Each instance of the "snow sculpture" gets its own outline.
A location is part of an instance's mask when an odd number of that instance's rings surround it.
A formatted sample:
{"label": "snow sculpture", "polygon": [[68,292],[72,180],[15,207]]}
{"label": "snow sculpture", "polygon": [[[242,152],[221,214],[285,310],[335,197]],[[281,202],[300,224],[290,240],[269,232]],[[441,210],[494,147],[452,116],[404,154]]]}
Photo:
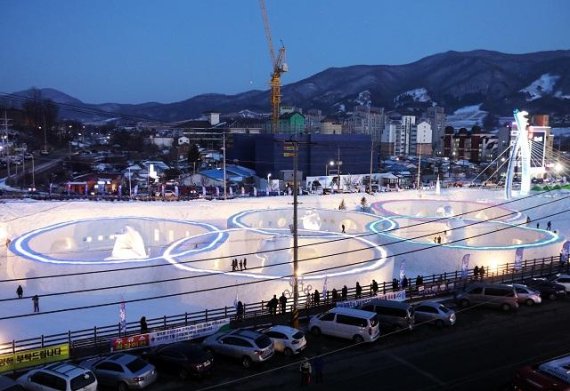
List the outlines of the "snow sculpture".
{"label": "snow sculpture", "polygon": [[141,259],[148,258],[145,247],[144,241],[140,233],[130,226],[124,226],[123,232],[115,235],[115,241],[111,257],[106,259]]}

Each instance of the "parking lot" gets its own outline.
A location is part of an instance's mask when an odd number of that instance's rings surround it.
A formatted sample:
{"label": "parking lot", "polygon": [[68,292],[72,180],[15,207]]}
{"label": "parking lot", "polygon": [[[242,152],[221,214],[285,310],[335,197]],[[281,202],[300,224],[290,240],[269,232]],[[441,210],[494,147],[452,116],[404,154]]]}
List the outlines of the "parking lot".
{"label": "parking lot", "polygon": [[[302,356],[312,357],[318,354],[324,355],[324,385],[311,384],[314,389],[347,389],[376,385],[383,390],[508,390],[509,380],[514,370],[519,366],[567,353],[570,340],[567,325],[570,320],[570,303],[565,300],[549,301],[533,307],[523,307],[512,313],[505,313],[497,310],[477,308],[458,309],[457,324],[453,327],[440,329],[430,325],[420,325],[412,332],[401,332],[384,335],[377,343],[355,346],[349,341],[323,336],[317,337],[307,334],[308,346]],[[162,377],[149,390],[205,389],[242,390],[295,389],[300,385],[299,362],[301,356],[287,358],[277,355],[265,364],[248,369],[242,368],[239,362],[217,356],[212,375],[202,380],[193,379],[183,382],[171,377]]]}

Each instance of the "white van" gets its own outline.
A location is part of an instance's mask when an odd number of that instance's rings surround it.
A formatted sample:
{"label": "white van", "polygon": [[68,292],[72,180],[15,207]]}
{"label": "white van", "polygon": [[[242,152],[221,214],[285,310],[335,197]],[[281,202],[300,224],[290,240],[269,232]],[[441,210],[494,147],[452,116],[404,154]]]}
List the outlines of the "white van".
{"label": "white van", "polygon": [[374,342],[380,337],[380,333],[378,317],[377,313],[357,309],[349,308],[336,307],[324,313],[311,318],[309,324],[309,330],[314,335],[318,335],[323,334],[352,340],[356,343],[365,342]]}

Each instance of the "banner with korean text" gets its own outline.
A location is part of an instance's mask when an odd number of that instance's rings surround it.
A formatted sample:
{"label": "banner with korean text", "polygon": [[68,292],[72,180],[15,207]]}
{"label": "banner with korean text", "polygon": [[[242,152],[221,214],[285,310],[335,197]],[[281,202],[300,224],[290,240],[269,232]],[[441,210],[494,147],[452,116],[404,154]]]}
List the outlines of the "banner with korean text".
{"label": "banner with korean text", "polygon": [[0,354],[0,373],[12,371],[25,368],[69,359],[70,355],[69,350],[69,343],[64,344],[49,346],[41,348],[26,350],[13,353]]}

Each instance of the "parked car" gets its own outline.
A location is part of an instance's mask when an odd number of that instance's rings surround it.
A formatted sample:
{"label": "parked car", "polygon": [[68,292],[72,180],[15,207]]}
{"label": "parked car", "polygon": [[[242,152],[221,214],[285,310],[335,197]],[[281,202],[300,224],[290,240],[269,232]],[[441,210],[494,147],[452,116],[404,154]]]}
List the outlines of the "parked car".
{"label": "parked car", "polygon": [[273,343],[269,337],[264,334],[252,330],[242,329],[239,329],[228,332],[219,332],[209,336],[204,339],[203,343],[206,348],[218,354],[239,359],[244,367],[249,368],[254,363],[260,363],[269,360],[274,354],[274,350]]}
{"label": "parked car", "polygon": [[455,294],[457,303],[462,306],[466,306],[474,304],[491,307],[499,308],[504,311],[508,311],[518,309],[517,295],[514,287],[505,284],[485,283],[475,283],[468,286],[462,291]]}
{"label": "parked car", "polygon": [[307,344],[305,336],[303,332],[297,329],[288,326],[280,325],[275,325],[271,327],[260,331],[272,339],[275,351],[282,353],[288,356],[296,355],[305,349]]}
{"label": "parked car", "polygon": [[540,292],[541,296],[545,299],[554,300],[560,297],[564,297],[566,294],[566,290],[564,286],[560,284],[550,281],[544,278],[531,278],[524,281],[524,284]]}
{"label": "parked car", "polygon": [[58,391],[96,391],[98,383],[96,378],[92,371],[69,363],[55,363],[42,368],[32,370],[21,376],[17,380],[19,384],[23,386],[26,390],[33,391],[47,391],[51,390]]}
{"label": "parked car", "polygon": [[539,390],[546,390],[553,391],[570,389],[570,374],[567,372],[570,365],[570,355],[540,363],[525,366],[518,369],[514,374],[512,383],[515,390],[522,390],[526,391]]}
{"label": "parked car", "polygon": [[417,323],[431,323],[441,328],[445,326],[453,326],[456,322],[456,316],[455,311],[447,307],[443,304],[435,301],[425,301],[414,305],[414,309],[415,319]]}
{"label": "parked car", "polygon": [[562,274],[560,274],[556,276],[551,280],[553,282],[564,286],[567,294],[570,292],[570,275]]}
{"label": "parked car", "polygon": [[380,331],[378,315],[374,312],[351,308],[335,307],[325,313],[312,317],[309,322],[309,329],[313,335],[317,335],[323,334],[352,340],[356,343],[367,342],[375,342],[380,336]]}
{"label": "parked car", "polygon": [[84,368],[92,370],[97,378],[99,384],[103,386],[112,387],[121,391],[125,391],[131,389],[143,389],[156,381],[157,377],[157,372],[154,366],[148,363],[137,356],[125,353],[117,353],[110,356],[100,357],[93,359],[84,360],[79,365]]}
{"label": "parked car", "polygon": [[374,299],[369,302],[360,306],[360,309],[377,313],[381,329],[387,328],[399,330],[413,330],[415,322],[414,309],[409,303],[397,301],[389,300]]}
{"label": "parked car", "polygon": [[214,359],[211,353],[204,349],[204,347],[200,344],[181,342],[159,346],[145,353],[143,357],[156,366],[158,370],[177,374],[180,379],[185,380],[190,376],[197,377],[202,377],[211,373],[213,367]]}
{"label": "parked car", "polygon": [[507,284],[513,286],[517,294],[517,300],[519,304],[526,304],[527,306],[531,306],[535,304],[539,304],[543,302],[539,292],[523,284],[513,283],[515,284]]}
{"label": "parked car", "polygon": [[24,391],[24,388],[14,380],[6,376],[0,375],[0,391]]}

